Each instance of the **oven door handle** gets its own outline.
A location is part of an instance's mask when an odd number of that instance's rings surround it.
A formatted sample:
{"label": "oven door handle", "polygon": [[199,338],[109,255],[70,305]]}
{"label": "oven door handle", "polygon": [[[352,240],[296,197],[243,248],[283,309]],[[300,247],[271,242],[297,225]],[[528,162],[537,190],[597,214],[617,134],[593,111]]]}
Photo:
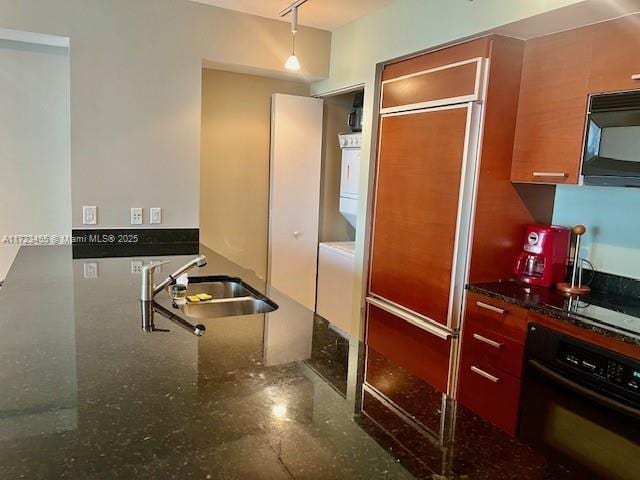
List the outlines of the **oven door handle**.
{"label": "oven door handle", "polygon": [[609,398],[566,378],[535,360],[528,360],[528,364],[540,373],[573,391],[619,412],[625,414],[633,416],[635,418],[640,418],[640,410]]}

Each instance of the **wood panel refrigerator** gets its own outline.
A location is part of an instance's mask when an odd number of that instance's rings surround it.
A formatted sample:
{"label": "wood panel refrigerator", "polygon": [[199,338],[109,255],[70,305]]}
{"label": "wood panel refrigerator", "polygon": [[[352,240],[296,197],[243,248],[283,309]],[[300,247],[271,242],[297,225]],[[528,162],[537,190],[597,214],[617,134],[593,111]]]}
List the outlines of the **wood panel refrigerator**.
{"label": "wood panel refrigerator", "polygon": [[478,161],[478,147],[481,128],[482,110],[481,97],[482,63],[478,62],[477,83],[472,94],[449,99],[445,98],[420,103],[426,108],[416,108],[416,104],[381,109],[379,140],[371,240],[368,303],[367,344],[446,394],[454,384],[450,367],[455,361],[454,341],[457,336],[468,274],[470,240]]}

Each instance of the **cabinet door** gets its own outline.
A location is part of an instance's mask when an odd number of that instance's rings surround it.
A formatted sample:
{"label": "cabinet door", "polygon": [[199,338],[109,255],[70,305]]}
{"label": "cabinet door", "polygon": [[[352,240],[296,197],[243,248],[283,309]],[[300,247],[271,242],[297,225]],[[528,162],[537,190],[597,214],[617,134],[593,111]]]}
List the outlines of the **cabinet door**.
{"label": "cabinet door", "polygon": [[467,125],[471,110],[467,105],[427,110],[382,116],[371,253],[370,293],[445,325],[450,325],[450,301],[453,296],[454,253],[457,248],[457,232],[459,212],[459,202],[468,131]]}
{"label": "cabinet door", "polygon": [[578,184],[582,150],[583,136],[587,106],[592,30],[585,28],[534,39],[526,43],[516,128],[511,181],[518,182],[562,184]]}
{"label": "cabinet door", "polygon": [[341,189],[340,196],[352,198],[357,198],[359,189],[358,180],[359,182],[360,153],[360,149],[344,149],[342,153],[341,180]]}
{"label": "cabinet door", "polygon": [[321,163],[323,103],[318,99],[279,94],[272,97],[272,137],[271,144],[269,234],[269,263],[268,276],[270,285],[311,310],[315,308]]}
{"label": "cabinet door", "polygon": [[593,26],[594,36],[589,89],[591,93],[633,89],[640,88],[640,79],[631,78],[640,74],[640,36],[639,31],[640,13],[607,22],[601,23]]}

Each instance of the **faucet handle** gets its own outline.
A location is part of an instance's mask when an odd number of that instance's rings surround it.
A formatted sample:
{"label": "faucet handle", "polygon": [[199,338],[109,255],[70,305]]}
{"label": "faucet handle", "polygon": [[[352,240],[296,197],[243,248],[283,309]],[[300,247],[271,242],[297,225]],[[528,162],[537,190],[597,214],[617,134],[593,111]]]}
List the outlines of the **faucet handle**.
{"label": "faucet handle", "polygon": [[154,272],[156,268],[169,263],[172,262],[169,260],[165,260],[167,261],[153,262],[152,262],[142,267],[142,271],[145,272],[147,271]]}

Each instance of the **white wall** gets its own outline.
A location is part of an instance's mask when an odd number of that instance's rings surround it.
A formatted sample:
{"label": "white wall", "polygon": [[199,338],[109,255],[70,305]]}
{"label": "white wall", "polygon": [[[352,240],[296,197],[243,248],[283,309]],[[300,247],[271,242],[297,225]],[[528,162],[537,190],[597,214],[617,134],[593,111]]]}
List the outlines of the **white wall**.
{"label": "white wall", "polygon": [[[282,73],[291,43],[290,27],[287,23],[225,10],[184,0],[0,0],[0,28],[59,35],[70,38],[71,110],[71,156],[72,222],[74,227],[81,227],[81,205],[98,205],[98,227],[129,227],[129,207],[163,207],[163,227],[198,227],[199,184],[201,72],[203,60]],[[330,33],[316,29],[301,28],[297,38],[297,53],[303,61],[303,76],[317,78],[327,76]]]}
{"label": "white wall", "polygon": [[44,46],[20,42],[0,40],[0,260],[0,281],[4,278],[18,250],[19,245],[4,245],[4,235],[64,235],[71,233],[71,216],[69,122],[70,111],[69,98],[69,56],[66,48]]}
{"label": "white wall", "polygon": [[[365,225],[368,201],[369,170],[372,154],[372,125],[375,114],[371,108],[374,104],[376,64],[476,34],[502,25],[566,6],[584,2],[580,0],[487,0],[470,2],[466,0],[398,0],[332,32],[330,78],[312,84],[312,93],[320,95],[363,84],[365,88],[365,104],[359,205],[358,225]],[[364,288],[365,228],[358,228],[356,235],[356,271],[352,333],[356,335],[361,332],[361,311]]]}

